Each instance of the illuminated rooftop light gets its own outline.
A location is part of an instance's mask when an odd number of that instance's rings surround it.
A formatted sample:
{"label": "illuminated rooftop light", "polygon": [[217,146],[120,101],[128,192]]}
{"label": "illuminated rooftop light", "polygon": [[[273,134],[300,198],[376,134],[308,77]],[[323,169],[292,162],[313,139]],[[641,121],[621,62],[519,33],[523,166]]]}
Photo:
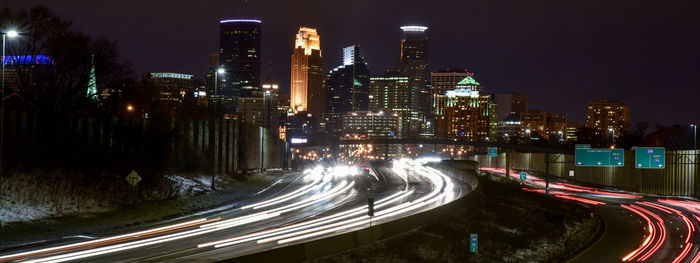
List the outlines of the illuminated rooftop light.
{"label": "illuminated rooftop light", "polygon": [[399,27],[405,32],[423,32],[429,28],[425,26],[401,26],[403,27]]}
{"label": "illuminated rooftop light", "polygon": [[251,19],[229,19],[227,20],[221,20],[220,23],[235,23],[239,22],[246,23],[261,23],[261,20]]}

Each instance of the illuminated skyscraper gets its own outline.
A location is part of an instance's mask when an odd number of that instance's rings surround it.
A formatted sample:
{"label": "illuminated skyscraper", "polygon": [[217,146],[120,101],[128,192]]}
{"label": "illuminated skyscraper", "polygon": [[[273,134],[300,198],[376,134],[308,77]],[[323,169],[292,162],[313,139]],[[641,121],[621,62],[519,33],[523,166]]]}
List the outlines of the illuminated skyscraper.
{"label": "illuminated skyscraper", "polygon": [[304,27],[300,27],[296,37],[293,55],[291,61],[291,84],[290,107],[295,112],[308,112],[314,117],[319,117],[323,111],[325,103],[322,87],[322,82],[323,78],[322,71],[322,59],[320,45],[320,37],[317,33],[316,29]]}
{"label": "illuminated skyscraper", "polygon": [[343,64],[335,68],[328,73],[325,80],[324,88],[326,95],[326,105],[324,113],[324,119],[326,123],[327,130],[337,132],[341,129],[340,121],[343,114],[352,111],[365,111],[369,109],[369,103],[370,81],[369,71],[366,64],[359,53],[359,45],[353,45],[343,49]]}
{"label": "illuminated skyscraper", "polygon": [[416,109],[424,115],[430,114],[430,98],[427,86],[428,71],[427,66],[427,59],[428,39],[424,32],[429,28],[422,26],[402,26],[403,36],[401,43],[401,52],[399,61],[397,63],[396,68],[401,74],[410,78],[411,82],[412,95],[411,102]]}
{"label": "illuminated skyscraper", "polygon": [[441,139],[456,139],[468,141],[491,141],[495,140],[497,135],[496,108],[495,103],[490,95],[481,95],[479,91],[475,89],[473,83],[477,82],[469,75],[458,84],[455,90],[449,90],[443,95],[435,95],[433,99],[435,112],[436,130],[436,136]]}
{"label": "illuminated skyscraper", "polygon": [[244,19],[220,20],[220,65],[226,72],[219,77],[218,95],[225,96],[234,101],[239,97],[250,97],[252,92],[260,89],[260,68],[261,46],[261,28],[262,24],[260,20]]}

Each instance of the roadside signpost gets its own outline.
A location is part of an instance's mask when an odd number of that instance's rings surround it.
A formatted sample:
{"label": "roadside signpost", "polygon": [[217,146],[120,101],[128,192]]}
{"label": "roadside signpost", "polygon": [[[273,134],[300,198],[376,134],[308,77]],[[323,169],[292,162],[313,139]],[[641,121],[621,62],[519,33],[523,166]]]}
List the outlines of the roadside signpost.
{"label": "roadside signpost", "polygon": [[478,247],[478,237],[476,233],[471,233],[470,236],[470,252],[473,253],[477,253]]}
{"label": "roadside signpost", "polygon": [[593,148],[576,148],[575,151],[575,162],[576,166],[588,166],[619,167],[624,167],[624,149]]}
{"label": "roadside signpost", "polygon": [[488,147],[488,157],[497,157],[498,155],[498,148],[496,147]]}
{"label": "roadside signpost", "polygon": [[370,228],[372,225],[372,218],[374,215],[375,210],[374,209],[374,205],[375,199],[373,198],[369,198],[367,199],[368,205],[368,215],[370,218]]}
{"label": "roadside signpost", "polygon": [[637,147],[635,151],[635,168],[646,169],[665,169],[665,148],[661,147]]}
{"label": "roadside signpost", "polygon": [[520,181],[524,181],[527,180],[527,173],[525,171],[521,171],[519,175],[520,175]]}
{"label": "roadside signpost", "polygon": [[128,174],[126,178],[125,178],[129,184],[133,187],[137,187],[136,186],[142,179],[135,170],[132,170],[132,172]]}

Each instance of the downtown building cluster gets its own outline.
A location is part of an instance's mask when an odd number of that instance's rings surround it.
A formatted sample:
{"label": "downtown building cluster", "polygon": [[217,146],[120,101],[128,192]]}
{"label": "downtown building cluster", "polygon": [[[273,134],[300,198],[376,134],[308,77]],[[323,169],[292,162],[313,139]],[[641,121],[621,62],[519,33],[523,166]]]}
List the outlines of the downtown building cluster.
{"label": "downtown building cluster", "polygon": [[174,111],[179,110],[188,98],[199,105],[213,106],[217,118],[237,118],[245,123],[263,127],[275,132],[281,139],[298,142],[322,138],[335,138],[353,140],[384,138],[411,139],[415,138],[520,143],[528,141],[575,142],[582,128],[592,129],[596,135],[603,136],[610,133],[616,138],[629,129],[629,109],[624,103],[608,101],[594,101],[589,104],[586,124],[582,125],[569,121],[565,114],[550,113],[529,108],[526,97],[516,93],[490,93],[475,79],[475,74],[463,69],[446,69],[430,72],[428,68],[428,28],[424,26],[400,26],[402,36],[397,50],[398,58],[393,68],[377,73],[371,73],[357,43],[353,43],[342,49],[342,60],[339,65],[329,70],[324,70],[321,35],[316,28],[301,26],[295,36],[290,59],[290,96],[280,94],[281,86],[270,77],[263,81],[261,77],[261,59],[262,21],[253,19],[229,19],[220,21],[220,50],[209,55],[209,71],[202,80],[190,74],[156,72],[144,74],[143,80],[157,93],[157,99]]}

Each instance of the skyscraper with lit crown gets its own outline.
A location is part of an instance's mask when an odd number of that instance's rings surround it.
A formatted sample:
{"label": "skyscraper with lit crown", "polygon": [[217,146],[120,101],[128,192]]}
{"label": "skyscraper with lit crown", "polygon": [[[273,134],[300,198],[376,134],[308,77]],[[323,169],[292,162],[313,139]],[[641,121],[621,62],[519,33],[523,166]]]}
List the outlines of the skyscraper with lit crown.
{"label": "skyscraper with lit crown", "polygon": [[323,111],[325,103],[324,94],[322,88],[323,75],[322,68],[322,59],[320,45],[320,38],[315,28],[300,27],[296,37],[294,49],[291,61],[291,84],[290,107],[295,113],[300,112],[307,112],[314,117],[319,117]]}
{"label": "skyscraper with lit crown", "polygon": [[428,46],[428,39],[425,32],[429,27],[421,26],[404,26],[400,27],[403,32],[403,37],[401,40],[401,49],[400,57],[395,67],[399,73],[410,78],[411,98],[411,102],[416,109],[423,115],[428,115],[430,112],[430,100],[429,91],[427,87],[428,70],[427,66]]}

